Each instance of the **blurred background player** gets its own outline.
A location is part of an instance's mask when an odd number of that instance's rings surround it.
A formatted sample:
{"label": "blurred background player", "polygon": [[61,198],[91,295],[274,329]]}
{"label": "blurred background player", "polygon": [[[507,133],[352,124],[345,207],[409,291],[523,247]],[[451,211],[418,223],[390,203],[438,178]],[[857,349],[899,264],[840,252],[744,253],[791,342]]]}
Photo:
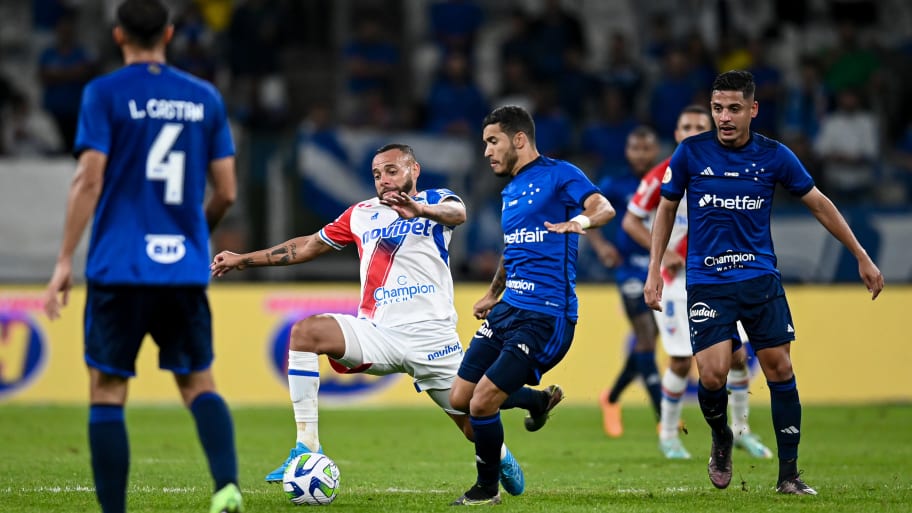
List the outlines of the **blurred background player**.
{"label": "blurred background player", "polygon": [[[377,196],[355,204],[315,234],[298,237],[268,249],[241,254],[224,251],[216,255],[210,268],[217,278],[230,271],[262,266],[282,266],[308,262],[322,255],[355,243],[360,255],[361,297],[358,316],[335,314],[316,315],[294,323],[289,344],[288,379],[297,430],[297,440],[286,461],[264,478],[269,482],[281,482],[285,467],[295,456],[309,452],[323,452],[318,433],[319,354],[330,356],[333,367],[344,373],[359,372],[375,375],[406,373],[413,377],[416,389],[427,393],[454,421],[470,441],[474,437],[466,413],[450,406],[449,391],[464,353],[457,332],[452,275],[449,266],[449,245],[454,229],[466,221],[465,203],[449,189],[416,190],[421,168],[410,145],[391,143],[377,150],[371,165]],[[524,489],[523,471],[505,445],[500,446],[498,458],[501,482],[510,495],[519,495]],[[534,419],[547,415],[555,389],[541,391],[523,389],[512,406],[527,408]]]}
{"label": "blurred background player", "polygon": [[[83,95],[74,149],[79,158],[69,195],[63,239],[54,272],[45,292],[45,311],[52,320],[58,318],[72,285],[72,255],[92,215],[93,226],[86,269],[85,356],[90,376],[89,444],[96,495],[104,513],[124,513],[130,456],[124,413],[129,379],[135,375],[135,361],[144,337],[149,333],[159,348],[159,367],[172,371],[184,403],[191,411],[215,486],[210,513],[243,512],[231,413],[216,389],[210,367],[213,360],[211,318],[206,290],[208,284],[209,234],[236,198],[235,151],[222,98],[213,86],[165,64],[165,48],[174,33],[166,7],[158,0],[127,0],[118,7],[113,37],[122,50],[125,66],[88,84]],[[213,186],[204,207],[207,178]]]}
{"label": "blurred background player", "polygon": [[[600,395],[604,431],[610,437],[620,437],[623,432],[620,397],[629,384],[639,376],[643,382],[658,420],[660,413],[661,392],[660,379],[655,361],[655,349],[658,329],[653,314],[643,300],[642,287],[646,277],[649,257],[648,250],[639,244],[623,230],[614,225],[610,231],[606,228],[587,231],[587,238],[604,266],[614,269],[615,277],[627,318],[633,331],[633,342],[624,365],[612,386]],[[655,164],[659,149],[658,141],[655,132],[647,126],[638,126],[627,136],[625,150],[629,172],[620,177],[608,177],[600,181],[599,188],[609,201],[616,206],[620,219],[624,216],[628,203],[636,191],[641,179]],[[606,234],[614,241],[609,243]]]}
{"label": "blurred background player", "polygon": [[461,410],[468,409],[475,437],[476,481],[453,505],[485,505],[501,503],[497,483],[497,460],[505,437],[499,409],[524,389],[524,384],[538,384],[542,375],[562,360],[571,345],[577,319],[577,300],[575,287],[578,235],[588,228],[601,226],[616,216],[613,207],[579,168],[568,162],[541,156],[536,148],[534,120],[526,110],[517,106],[506,106],[493,110],[482,122],[486,157],[495,175],[509,180],[502,192],[502,226],[505,246],[499,267],[487,292],[473,307],[475,318],[485,320],[474,337],[460,367],[450,395],[452,405]]}
{"label": "blurred background player", "polygon": [[[686,391],[692,360],[684,268],[687,251],[687,222],[686,199],[682,198],[676,215],[669,245],[662,262],[665,285],[662,304],[663,312],[653,312],[659,327],[664,350],[669,356],[669,364],[662,378],[661,416],[659,430],[659,447],[667,459],[687,459],[691,456],[680,441],[682,399]],[[772,453],[750,430],[748,420],[749,372],[747,366],[746,348],[742,346],[732,357],[732,367],[727,378],[727,387],[730,395],[732,430],[735,437],[735,446],[743,448],[757,458],[772,458]],[[647,251],[651,242],[648,228],[660,199],[661,182],[670,161],[670,156],[646,174],[629,203],[621,224],[624,231]],[[679,143],[686,138],[710,130],[712,126],[709,110],[702,106],[692,105],[683,110],[679,116],[674,134],[675,142]],[[739,322],[738,329],[742,342],[746,340]]]}

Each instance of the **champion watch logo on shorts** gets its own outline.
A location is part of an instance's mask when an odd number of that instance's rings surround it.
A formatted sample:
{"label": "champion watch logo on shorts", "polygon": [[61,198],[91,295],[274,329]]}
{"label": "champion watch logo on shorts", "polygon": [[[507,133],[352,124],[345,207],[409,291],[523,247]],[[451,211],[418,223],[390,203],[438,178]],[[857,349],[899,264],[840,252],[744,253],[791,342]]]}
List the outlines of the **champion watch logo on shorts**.
{"label": "champion watch logo on shorts", "polygon": [[689,317],[692,323],[701,323],[718,316],[718,312],[705,303],[703,302],[697,302],[692,305],[689,312]]}

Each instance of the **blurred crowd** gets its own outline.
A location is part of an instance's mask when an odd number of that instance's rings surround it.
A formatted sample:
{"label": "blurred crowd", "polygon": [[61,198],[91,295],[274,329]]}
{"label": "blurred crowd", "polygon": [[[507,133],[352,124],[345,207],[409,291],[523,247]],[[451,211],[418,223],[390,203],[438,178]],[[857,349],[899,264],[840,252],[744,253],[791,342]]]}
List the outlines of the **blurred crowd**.
{"label": "blurred crowd", "polygon": [[[902,205],[912,193],[912,78],[912,6],[902,0],[678,0],[238,0],[172,0],[176,31],[169,62],[216,84],[223,93],[236,128],[244,209],[242,219],[228,219],[244,229],[226,233],[225,246],[262,247],[270,245],[268,197],[276,179],[294,191],[294,145],[302,130],[332,143],[340,130],[418,132],[477,141],[481,120],[491,108],[506,104],[522,104],[534,114],[540,152],[576,162],[595,180],[629,172],[624,152],[627,135],[639,125],[653,126],[663,141],[662,158],[673,149],[673,126],[680,110],[691,103],[708,103],[710,84],[717,73],[736,67],[754,72],[760,109],[752,128],[786,143],[802,160],[822,189],[840,204]],[[0,44],[0,153],[9,156],[67,154],[71,149],[82,86],[90,79],[119,65],[119,56],[109,36],[116,0],[1,0],[0,11],[19,15],[25,26],[20,36],[6,34]],[[484,190],[459,192],[468,198],[483,198],[494,212],[478,212],[496,218],[499,201],[490,180],[467,182]],[[325,220],[307,213],[306,205],[293,219],[296,233],[317,229]]]}

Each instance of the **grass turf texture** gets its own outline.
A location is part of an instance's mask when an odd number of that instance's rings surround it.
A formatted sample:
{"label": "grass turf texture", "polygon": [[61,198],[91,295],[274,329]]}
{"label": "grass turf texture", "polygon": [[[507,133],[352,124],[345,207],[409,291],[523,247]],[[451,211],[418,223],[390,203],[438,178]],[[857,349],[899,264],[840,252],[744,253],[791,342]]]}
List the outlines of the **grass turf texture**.
{"label": "grass turf texture", "polygon": [[[503,411],[507,442],[526,471],[527,492],[518,498],[505,495],[501,509],[516,512],[753,512],[757,511],[820,512],[912,512],[912,405],[836,406],[805,406],[800,464],[806,481],[821,494],[816,497],[781,496],[775,493],[777,460],[755,460],[739,449],[734,452],[734,477],[728,490],[714,490],[705,474],[710,436],[697,408],[688,404],[684,415],[690,433],[682,439],[695,458],[688,461],[666,461],[658,451],[654,419],[647,408],[625,407],[625,436],[608,440],[602,433],[598,407],[561,405],[546,427],[534,434],[523,431],[521,411]],[[321,413],[321,433],[325,451],[341,468],[341,494],[329,508],[350,513],[453,511],[448,504],[472,484],[474,477],[473,448],[429,401],[427,408],[381,409],[324,409]],[[41,513],[99,511],[93,492],[86,438],[87,407],[3,405],[0,412],[0,512]],[[207,511],[212,487],[189,413],[178,407],[128,406],[127,420],[132,452],[128,507],[132,513]],[[296,510],[277,485],[263,482],[263,476],[284,460],[295,439],[290,407],[234,408],[242,487],[248,512],[279,512]],[[756,406],[752,412],[753,428],[769,446],[775,447],[767,406]]]}

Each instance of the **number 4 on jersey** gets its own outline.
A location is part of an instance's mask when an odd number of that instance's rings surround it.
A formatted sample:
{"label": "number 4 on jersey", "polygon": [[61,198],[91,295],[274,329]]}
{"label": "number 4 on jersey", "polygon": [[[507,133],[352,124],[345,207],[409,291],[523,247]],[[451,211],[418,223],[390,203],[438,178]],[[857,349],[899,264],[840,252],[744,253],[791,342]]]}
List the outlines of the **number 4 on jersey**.
{"label": "number 4 on jersey", "polygon": [[182,205],[185,161],[185,153],[181,151],[170,151],[184,127],[180,123],[166,123],[156,137],[148,153],[146,164],[146,178],[150,180],[160,180],[165,182],[164,203],[171,205]]}

